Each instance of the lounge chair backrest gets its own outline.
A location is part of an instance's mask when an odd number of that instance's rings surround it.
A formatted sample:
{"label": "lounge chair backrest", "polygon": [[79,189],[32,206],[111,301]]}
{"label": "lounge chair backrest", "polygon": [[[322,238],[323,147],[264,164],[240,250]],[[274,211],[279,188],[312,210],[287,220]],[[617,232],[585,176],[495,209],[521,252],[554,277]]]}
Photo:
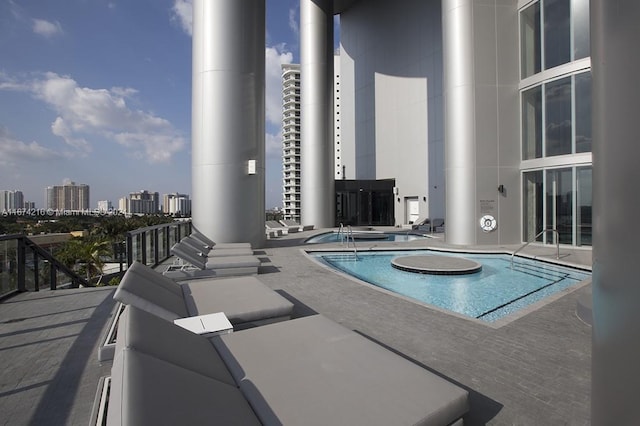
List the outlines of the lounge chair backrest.
{"label": "lounge chair backrest", "polygon": [[235,386],[235,382],[228,370],[210,342],[205,338],[165,320],[159,318],[149,313],[134,307],[127,307],[119,319],[116,353],[125,348],[135,349],[176,365]]}
{"label": "lounge chair backrest", "polygon": [[200,253],[206,254],[211,250],[209,247],[193,237],[188,236],[184,238],[178,243],[181,244],[186,245],[192,248],[197,252],[202,252]]}
{"label": "lounge chair backrest", "polygon": [[190,250],[186,247],[184,245],[180,245],[180,243],[176,243],[171,249],[172,254],[177,257],[181,259],[202,270],[206,269],[206,263],[207,259],[204,257],[199,255],[194,251]]}
{"label": "lounge chair backrest", "polygon": [[280,229],[284,228],[284,226],[276,221],[266,221],[265,224],[266,228],[273,229]]}
{"label": "lounge chair backrest", "polygon": [[149,312],[166,320],[171,320],[187,316],[188,314],[182,291],[178,284],[173,282],[169,283],[170,279],[161,275],[142,264],[138,262],[134,262],[128,269],[124,275],[114,294],[114,299],[128,305],[132,305]]}
{"label": "lounge chair backrest", "polygon": [[212,240],[203,234],[199,232],[194,230],[190,236],[200,241],[206,245],[212,248],[214,247],[216,243]]}

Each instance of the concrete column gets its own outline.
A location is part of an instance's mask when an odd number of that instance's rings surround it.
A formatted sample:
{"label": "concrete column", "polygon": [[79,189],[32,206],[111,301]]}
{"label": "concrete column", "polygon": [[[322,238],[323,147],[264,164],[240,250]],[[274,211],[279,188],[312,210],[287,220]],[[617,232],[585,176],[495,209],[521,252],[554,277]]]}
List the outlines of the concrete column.
{"label": "concrete column", "polygon": [[476,169],[474,77],[474,68],[472,0],[443,0],[442,5],[443,33],[444,103],[445,155],[446,213],[445,217],[446,231],[445,237],[447,242],[460,245],[475,244],[478,225],[475,217],[476,205]]}
{"label": "concrete column", "polygon": [[194,228],[217,242],[250,242],[256,247],[263,246],[265,241],[265,105],[265,0],[193,0],[192,138],[192,215]]}
{"label": "concrete column", "polygon": [[306,224],[313,224],[318,228],[334,226],[335,216],[335,207],[333,133],[333,0],[300,0],[301,62],[301,221]]}
{"label": "concrete column", "polygon": [[640,65],[637,43],[640,38],[640,3],[636,0],[591,0],[591,47],[593,103],[593,204],[594,208],[593,285],[592,416],[592,425],[629,425],[638,423],[638,386],[640,379],[640,286],[635,266],[640,258],[639,232],[637,226],[640,210],[638,195],[640,143],[637,111],[640,94],[637,71]]}

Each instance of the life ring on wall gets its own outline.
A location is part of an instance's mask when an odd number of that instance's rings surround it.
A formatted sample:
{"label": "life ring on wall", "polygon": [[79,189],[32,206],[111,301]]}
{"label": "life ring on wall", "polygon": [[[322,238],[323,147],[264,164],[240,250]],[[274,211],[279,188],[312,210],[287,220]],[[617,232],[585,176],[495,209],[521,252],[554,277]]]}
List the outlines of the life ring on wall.
{"label": "life ring on wall", "polygon": [[495,230],[497,226],[497,222],[495,218],[493,216],[489,215],[484,215],[480,220],[480,225],[481,229],[485,232],[490,232]]}

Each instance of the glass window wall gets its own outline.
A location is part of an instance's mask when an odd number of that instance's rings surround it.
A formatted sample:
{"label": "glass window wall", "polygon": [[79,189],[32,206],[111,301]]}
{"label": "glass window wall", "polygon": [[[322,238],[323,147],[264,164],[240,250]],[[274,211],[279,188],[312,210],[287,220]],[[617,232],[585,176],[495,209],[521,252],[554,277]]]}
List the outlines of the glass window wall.
{"label": "glass window wall", "polygon": [[571,35],[570,12],[571,9],[570,0],[543,0],[544,28],[544,68],[549,69],[567,63],[571,61]]}
{"label": "glass window wall", "polygon": [[[523,218],[524,230],[523,241],[531,241],[542,231],[543,227],[544,212],[543,208],[544,204],[543,199],[543,173],[540,169],[539,171],[525,172],[523,175]],[[543,236],[538,236],[535,241],[542,241]]]}
{"label": "glass window wall", "polygon": [[[558,236],[560,244],[587,246],[592,245],[592,166],[578,166],[529,171],[523,172],[523,241],[536,241],[555,244]],[[544,229],[557,229],[558,234],[550,232],[537,236]]]}
{"label": "glass window wall", "polygon": [[575,79],[575,152],[591,152],[592,148],[592,134],[591,105],[592,101],[591,90],[591,72],[576,74]]}
{"label": "glass window wall", "polygon": [[547,83],[545,87],[545,156],[552,156],[572,153],[572,114],[571,77],[569,77]]}
{"label": "glass window wall", "polygon": [[521,78],[526,78],[545,70],[553,68],[580,59],[590,57],[589,8],[589,0],[539,0],[520,11],[520,34]]}
{"label": "glass window wall", "polygon": [[522,93],[522,130],[523,152],[523,159],[532,159],[542,157],[542,86],[537,86]]}
{"label": "glass window wall", "polygon": [[521,77],[525,78],[540,72],[541,70],[541,45],[540,22],[540,8],[539,3],[535,3],[522,11],[520,15],[521,23]]}
{"label": "glass window wall", "polygon": [[522,159],[526,160],[591,151],[591,72],[582,73],[547,82],[523,91],[521,95],[522,120]]}

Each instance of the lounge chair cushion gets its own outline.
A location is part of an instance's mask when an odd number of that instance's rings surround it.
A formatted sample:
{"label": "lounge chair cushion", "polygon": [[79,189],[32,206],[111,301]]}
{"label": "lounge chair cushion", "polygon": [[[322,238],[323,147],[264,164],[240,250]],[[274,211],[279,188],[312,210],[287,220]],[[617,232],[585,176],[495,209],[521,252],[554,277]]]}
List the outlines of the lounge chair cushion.
{"label": "lounge chair cushion", "polygon": [[263,424],[348,425],[447,425],[459,419],[468,409],[467,392],[358,334],[320,315],[316,315],[215,337],[211,339]]}
{"label": "lounge chair cushion", "polygon": [[251,267],[259,267],[261,262],[257,257],[253,256],[230,256],[224,257],[208,258],[206,262],[206,269],[223,269],[228,268]]}
{"label": "lounge chair cushion", "polygon": [[249,256],[255,254],[250,246],[246,247],[242,242],[236,248],[235,246],[219,247],[217,244],[214,248],[210,248],[192,237],[186,237],[178,243],[176,243],[186,250],[192,250],[194,254],[198,254],[202,253],[203,257],[206,255],[208,257],[235,256]]}
{"label": "lounge chair cushion", "polygon": [[263,320],[268,318],[287,317],[291,315],[294,305],[253,276],[220,279],[206,280],[196,280],[185,282],[182,286],[186,306],[191,316],[217,312],[225,312],[231,323],[236,324]]}
{"label": "lounge chair cushion", "polygon": [[115,353],[118,354],[127,348],[142,352],[202,375],[215,379],[233,386],[237,385],[220,357],[207,339],[163,319],[131,306],[127,306],[119,318],[117,340]]}
{"label": "lounge chair cushion", "polygon": [[112,369],[112,379],[107,418],[107,425],[141,426],[152,425],[194,425],[215,424],[244,426],[261,424],[238,388],[137,351],[127,348],[116,355]]}

